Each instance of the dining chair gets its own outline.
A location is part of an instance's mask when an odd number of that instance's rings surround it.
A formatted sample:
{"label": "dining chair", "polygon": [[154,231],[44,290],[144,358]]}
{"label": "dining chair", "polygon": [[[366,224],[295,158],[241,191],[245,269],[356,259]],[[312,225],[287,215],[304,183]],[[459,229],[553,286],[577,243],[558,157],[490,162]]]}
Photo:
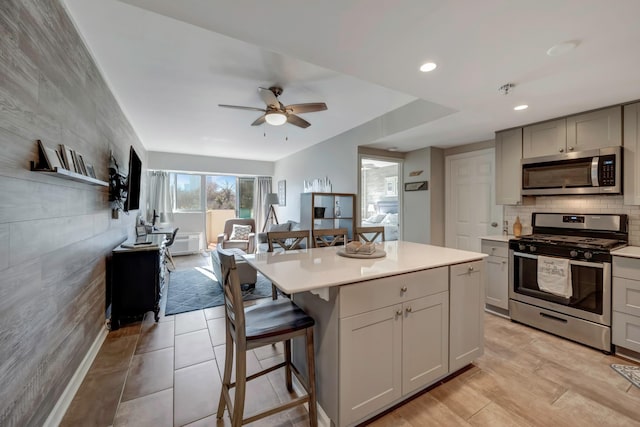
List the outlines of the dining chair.
{"label": "dining chair", "polygon": [[[309,423],[313,427],[317,427],[317,411],[315,377],[315,366],[313,330],[315,321],[289,299],[274,300],[244,308],[241,290],[234,255],[221,248],[217,248],[221,264],[225,305],[225,325],[226,337],[224,370],[220,398],[216,418],[222,418],[226,407],[233,427],[237,427],[308,402]],[[292,371],[297,378],[307,394],[247,417],[243,416],[247,382],[284,367],[285,371],[286,388],[293,392]],[[285,352],[285,361],[247,377],[247,351],[273,343],[284,342]],[[307,381],[292,363],[291,350],[291,339],[295,337],[305,337],[306,349]],[[234,352],[235,346],[235,382],[231,382]],[[235,396],[231,396],[231,388],[235,388]]]}
{"label": "dining chair", "polygon": [[176,235],[179,229],[177,226],[165,244],[164,261],[166,265],[167,261],[171,263],[173,270],[168,268],[168,265],[166,269],[170,272],[176,269],[176,267],[169,248],[172,246],[175,240]]}
{"label": "dining chair", "polygon": [[347,228],[339,228],[335,229],[318,229],[313,231],[313,244],[315,248],[326,247],[341,245],[346,245],[348,239],[347,236],[348,232]]}
{"label": "dining chair", "polygon": [[376,242],[376,241],[383,242],[385,241],[385,230],[384,226],[373,226],[369,227],[356,227],[355,238],[365,243]]}
{"label": "dining chair", "polygon": [[[309,244],[308,243],[310,234],[309,230],[298,230],[296,231],[268,232],[267,234],[268,248],[268,252],[273,252],[278,247],[285,251],[289,250],[304,249],[308,248]],[[276,286],[272,284],[272,299],[277,299],[278,293]]]}
{"label": "dining chair", "polygon": [[295,231],[267,232],[268,252],[273,252],[276,247],[280,247],[284,250],[306,249],[308,246],[309,230],[299,230]]}

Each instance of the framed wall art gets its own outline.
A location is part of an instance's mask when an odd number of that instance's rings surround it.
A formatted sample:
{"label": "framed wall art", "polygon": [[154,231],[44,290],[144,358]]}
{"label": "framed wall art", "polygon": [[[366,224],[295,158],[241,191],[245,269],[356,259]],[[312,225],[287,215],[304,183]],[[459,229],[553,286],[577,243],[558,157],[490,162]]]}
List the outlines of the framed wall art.
{"label": "framed wall art", "polygon": [[417,182],[405,183],[404,186],[405,191],[421,191],[428,190],[428,181],[420,181],[422,182]]}
{"label": "framed wall art", "polygon": [[281,180],[279,181],[278,182],[278,194],[279,206],[286,206],[286,182],[285,180]]}

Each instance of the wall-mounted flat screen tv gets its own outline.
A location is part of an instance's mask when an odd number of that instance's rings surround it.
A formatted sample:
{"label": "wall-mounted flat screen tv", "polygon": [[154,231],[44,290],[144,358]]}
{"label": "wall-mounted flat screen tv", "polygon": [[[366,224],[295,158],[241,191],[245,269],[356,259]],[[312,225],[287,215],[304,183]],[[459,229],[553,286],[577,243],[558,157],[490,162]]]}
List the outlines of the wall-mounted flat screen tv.
{"label": "wall-mounted flat screen tv", "polygon": [[140,190],[141,184],[142,162],[132,146],[130,147],[129,170],[127,184],[127,199],[124,205],[124,210],[127,211],[139,209]]}

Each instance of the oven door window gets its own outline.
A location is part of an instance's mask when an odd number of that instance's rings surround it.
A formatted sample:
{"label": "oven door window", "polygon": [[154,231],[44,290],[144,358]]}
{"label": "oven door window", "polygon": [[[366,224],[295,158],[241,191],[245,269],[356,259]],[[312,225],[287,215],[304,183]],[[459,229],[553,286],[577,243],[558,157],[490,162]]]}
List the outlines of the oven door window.
{"label": "oven door window", "polygon": [[514,291],[520,294],[564,305],[570,307],[602,315],[603,311],[603,268],[597,264],[584,265],[588,263],[571,264],[572,297],[565,298],[540,290],[537,283],[537,259],[514,255]]}
{"label": "oven door window", "polygon": [[569,161],[531,165],[523,165],[523,189],[573,188],[584,187],[590,187],[593,185],[592,180],[592,158],[586,159],[577,159]]}

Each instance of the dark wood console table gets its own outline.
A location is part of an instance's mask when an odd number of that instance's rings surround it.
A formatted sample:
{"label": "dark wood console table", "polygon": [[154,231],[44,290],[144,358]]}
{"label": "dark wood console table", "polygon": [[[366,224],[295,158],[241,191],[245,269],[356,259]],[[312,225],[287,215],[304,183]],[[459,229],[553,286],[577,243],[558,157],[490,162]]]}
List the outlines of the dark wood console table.
{"label": "dark wood console table", "polygon": [[156,323],[159,319],[159,304],[164,286],[164,266],[163,262],[165,234],[158,234],[145,237],[151,244],[141,245],[134,245],[134,241],[127,241],[112,251],[110,290],[108,294],[111,309],[110,324],[111,331],[118,329],[123,321],[137,319],[149,311],[154,311]]}

